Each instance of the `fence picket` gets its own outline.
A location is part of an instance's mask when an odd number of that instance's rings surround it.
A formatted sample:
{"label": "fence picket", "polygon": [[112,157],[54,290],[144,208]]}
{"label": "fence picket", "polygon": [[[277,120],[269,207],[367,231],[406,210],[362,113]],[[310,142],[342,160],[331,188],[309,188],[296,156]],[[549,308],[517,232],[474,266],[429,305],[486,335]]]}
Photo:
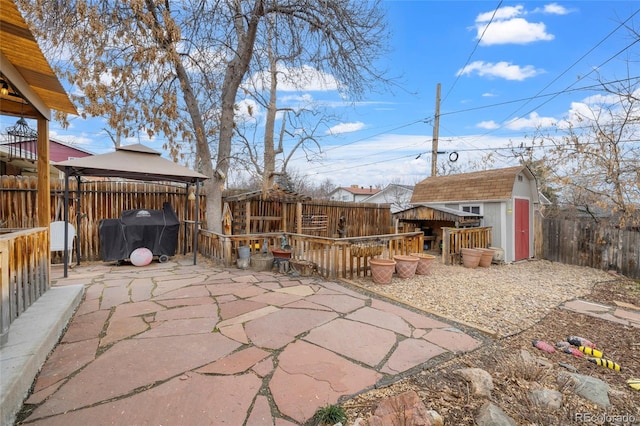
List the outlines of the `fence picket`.
{"label": "fence picket", "polygon": [[629,229],[620,229],[599,224],[560,219],[544,218],[542,226],[542,231],[544,258],[553,261],[590,267],[605,270],[614,269],[621,274],[636,279],[640,278],[640,232]]}

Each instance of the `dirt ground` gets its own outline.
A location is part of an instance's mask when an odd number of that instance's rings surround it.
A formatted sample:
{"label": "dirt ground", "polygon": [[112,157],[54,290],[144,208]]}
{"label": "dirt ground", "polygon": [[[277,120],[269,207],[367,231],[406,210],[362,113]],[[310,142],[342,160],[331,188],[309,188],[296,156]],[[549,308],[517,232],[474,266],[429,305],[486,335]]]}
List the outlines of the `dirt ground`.
{"label": "dirt ground", "polygon": [[[615,422],[597,422],[593,424],[640,424],[640,392],[630,388],[625,381],[630,378],[640,378],[640,329],[587,316],[555,307],[537,323],[516,334],[502,338],[473,352],[459,356],[432,369],[423,371],[387,387],[373,390],[346,401],[341,405],[347,410],[350,425],[358,418],[368,419],[381,399],[410,390],[416,390],[428,410],[435,410],[443,417],[445,425],[473,425],[475,417],[486,399],[472,395],[469,385],[453,372],[460,368],[477,367],[489,371],[495,383],[491,401],[502,408],[519,425],[555,425],[584,424],[575,416],[585,412],[594,415],[608,415],[610,421],[615,415],[635,417],[633,423]],[[582,336],[592,341],[622,367],[621,371],[614,371],[558,351],[550,355],[533,347],[532,341],[538,339],[553,343],[566,340],[569,335]],[[596,377],[610,385],[609,395],[612,406],[605,410],[576,395],[569,384],[559,382],[557,378],[560,371],[567,371],[557,363],[573,365],[580,374]],[[580,297],[585,300],[612,305],[615,301],[629,303],[640,307],[640,282],[615,278],[611,281],[597,283],[589,294]],[[528,399],[529,390],[538,386],[563,392],[563,407],[557,411],[535,407]],[[533,355],[548,360],[548,366],[527,367],[520,357],[520,349],[525,349]]]}

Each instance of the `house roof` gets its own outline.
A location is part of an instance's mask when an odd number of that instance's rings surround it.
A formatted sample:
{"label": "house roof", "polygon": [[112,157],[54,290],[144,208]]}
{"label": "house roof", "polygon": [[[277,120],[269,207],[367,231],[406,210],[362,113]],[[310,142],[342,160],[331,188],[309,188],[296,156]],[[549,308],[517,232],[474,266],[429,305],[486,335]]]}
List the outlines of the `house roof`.
{"label": "house roof", "polygon": [[63,171],[69,169],[69,176],[87,176],[114,177],[150,181],[194,182],[207,179],[207,176],[180,165],[162,157],[161,153],[141,144],[134,144],[117,148],[114,152],[59,162],[52,165]]}
{"label": "house roof", "polygon": [[380,190],[375,188],[371,188],[357,187],[353,186],[355,187],[342,187],[338,188],[332,192],[335,192],[341,189],[351,193],[355,195],[372,195],[377,193],[381,191]]}
{"label": "house roof", "polygon": [[533,176],[526,166],[514,167],[443,176],[430,177],[420,182],[415,186],[411,202],[412,204],[458,201],[504,200],[510,199],[512,195],[516,176],[524,171],[532,180]]}
{"label": "house roof", "polygon": [[[1,110],[3,114],[33,118],[44,116],[48,119],[49,109],[77,115],[77,111],[57,77],[42,52],[17,7],[12,0],[0,0],[0,67],[3,78],[11,86],[9,95],[0,97]],[[30,99],[26,105],[23,99]],[[16,92],[17,96],[12,95]]]}

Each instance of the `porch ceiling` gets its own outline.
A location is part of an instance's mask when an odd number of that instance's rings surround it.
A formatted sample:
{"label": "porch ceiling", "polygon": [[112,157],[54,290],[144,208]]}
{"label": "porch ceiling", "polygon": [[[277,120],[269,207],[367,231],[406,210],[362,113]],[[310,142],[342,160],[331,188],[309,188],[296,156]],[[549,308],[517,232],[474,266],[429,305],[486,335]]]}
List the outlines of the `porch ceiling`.
{"label": "porch ceiling", "polygon": [[12,0],[0,0],[0,70],[3,79],[9,86],[9,95],[0,95],[0,113],[5,115],[22,116],[36,119],[42,116],[48,118],[49,112],[44,109],[51,109],[77,115],[77,111],[39,47],[16,5]]}

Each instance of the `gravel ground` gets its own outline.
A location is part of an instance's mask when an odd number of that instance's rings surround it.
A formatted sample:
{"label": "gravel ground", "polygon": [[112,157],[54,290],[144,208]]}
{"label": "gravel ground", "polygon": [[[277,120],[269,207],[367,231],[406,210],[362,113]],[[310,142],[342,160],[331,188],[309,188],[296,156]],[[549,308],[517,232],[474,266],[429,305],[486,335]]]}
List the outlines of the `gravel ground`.
{"label": "gravel ground", "polygon": [[429,276],[417,275],[409,279],[401,279],[394,275],[390,285],[376,285],[370,277],[354,281],[357,285],[432,313],[482,330],[497,337],[509,336],[526,329],[537,323],[555,307],[565,301],[588,295],[596,283],[614,280],[612,276],[604,271],[542,260],[533,260],[501,265],[493,264],[489,267],[472,269],[457,265],[443,265],[439,256],[434,262]]}

